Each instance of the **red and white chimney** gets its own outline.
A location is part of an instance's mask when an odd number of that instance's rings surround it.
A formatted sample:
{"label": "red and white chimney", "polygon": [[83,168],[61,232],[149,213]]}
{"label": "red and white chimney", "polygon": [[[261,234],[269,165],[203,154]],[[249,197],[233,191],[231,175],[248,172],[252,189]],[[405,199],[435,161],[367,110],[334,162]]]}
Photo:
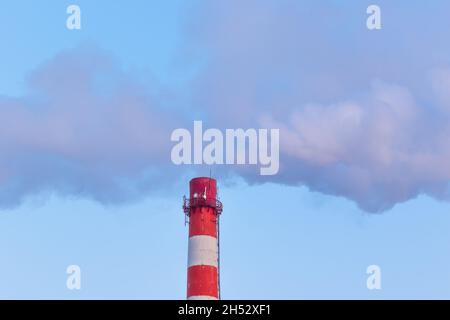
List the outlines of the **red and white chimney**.
{"label": "red and white chimney", "polygon": [[204,177],[199,177],[190,180],[190,194],[189,199],[184,198],[183,208],[186,215],[189,226],[188,260],[187,283],[187,299],[208,300],[215,300],[220,298],[219,263],[219,217],[222,211],[222,204],[217,198],[217,183],[215,179]]}

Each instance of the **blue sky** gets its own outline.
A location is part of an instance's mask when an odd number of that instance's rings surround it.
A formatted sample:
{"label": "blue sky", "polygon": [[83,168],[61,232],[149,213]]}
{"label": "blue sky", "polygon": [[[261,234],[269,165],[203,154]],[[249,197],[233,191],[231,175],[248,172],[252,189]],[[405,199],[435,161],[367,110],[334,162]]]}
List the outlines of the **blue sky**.
{"label": "blue sky", "polygon": [[[54,84],[54,69],[76,76],[57,89],[62,94],[49,97],[74,119],[79,112],[75,109],[85,93],[77,87],[78,69],[91,66],[88,62],[97,57],[93,69],[105,58],[114,60],[106,73],[114,87],[144,87],[144,104],[158,102],[152,115],[175,121],[163,124],[171,130],[201,115],[214,127],[255,125],[256,114],[265,113],[270,119],[267,123],[280,125],[293,138],[304,137],[306,144],[285,143],[281,156],[286,156],[279,177],[263,179],[238,170],[235,185],[226,181],[220,168],[213,168],[219,176],[220,196],[225,206],[221,222],[221,296],[226,299],[271,299],[350,298],[357,299],[450,298],[450,227],[447,158],[445,109],[449,101],[445,93],[450,46],[442,41],[448,33],[444,9],[450,9],[446,1],[398,1],[398,7],[381,0],[383,29],[370,34],[365,27],[367,1],[354,4],[326,1],[319,5],[300,0],[287,15],[291,1],[253,3],[241,8],[235,2],[165,1],[44,1],[36,2],[20,0],[0,4],[0,36],[4,44],[0,54],[0,97],[8,99],[34,100],[33,91]],[[6,152],[22,142],[15,135],[8,146],[0,136],[5,173],[11,172],[15,179],[3,183],[0,169],[0,180],[0,298],[43,298],[82,299],[97,298],[184,299],[186,283],[187,233],[181,208],[181,197],[188,192],[188,180],[195,174],[208,175],[209,167],[172,169],[164,144],[161,157],[118,143],[118,152],[102,147],[110,141],[106,138],[98,139],[104,168],[97,164],[98,154],[74,153],[75,163],[58,154],[43,153],[38,148],[11,154]],[[329,145],[329,136],[341,137],[342,126],[333,127],[333,121],[349,109],[366,116],[363,127],[351,127],[350,136],[374,131],[365,141],[352,141],[354,161],[346,157],[350,150],[346,135]],[[77,3],[82,11],[82,30],[70,31],[65,28],[67,5]],[[66,289],[66,266],[78,264],[82,271],[82,290]],[[381,266],[382,290],[368,290],[366,268],[373,264]],[[292,119],[328,119],[322,135],[304,126],[296,126]],[[126,197],[113,201],[124,186],[110,187],[116,181],[103,178],[112,174],[132,185]],[[109,119],[103,111],[80,113],[98,117],[95,123],[106,127]],[[71,155],[71,146],[89,149],[90,145],[79,137],[63,151]],[[400,131],[392,138],[388,131],[377,131],[382,123]],[[72,88],[79,99],[62,106],[60,102],[71,98],[66,88]],[[375,111],[393,103],[396,116]],[[382,138],[389,140],[405,153],[394,154]],[[140,155],[151,164],[149,169],[133,162]],[[128,92],[106,101],[131,97]],[[357,175],[356,167],[374,174]],[[299,106],[315,104],[314,112]],[[421,162],[424,149],[430,162]],[[29,178],[15,172],[16,166],[24,172]],[[130,159],[120,159],[125,152],[130,152]],[[148,146],[159,146],[155,137]],[[443,127],[440,136],[432,129]],[[420,120],[409,120],[418,114]]]}

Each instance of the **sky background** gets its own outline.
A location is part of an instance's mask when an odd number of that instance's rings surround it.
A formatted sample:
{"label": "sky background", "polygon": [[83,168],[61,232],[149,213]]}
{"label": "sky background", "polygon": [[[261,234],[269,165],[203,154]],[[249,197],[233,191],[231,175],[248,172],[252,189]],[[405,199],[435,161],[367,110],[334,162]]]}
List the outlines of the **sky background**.
{"label": "sky background", "polygon": [[[19,0],[0,3],[0,210],[0,298],[56,299],[185,299],[188,235],[181,206],[183,194],[188,194],[188,180],[196,175],[209,175],[209,167],[175,167],[170,161],[170,131],[180,127],[192,128],[192,120],[201,119],[210,127],[224,128],[273,126],[281,128],[281,167],[278,176],[262,177],[247,168],[213,168],[224,210],[221,220],[221,296],[225,299],[450,299],[450,210],[448,182],[450,178],[450,57],[448,1],[258,1],[83,1]],[[382,8],[382,30],[366,30],[366,7],[374,2]],[[66,7],[74,2],[81,7],[81,30],[66,29]],[[73,264],[81,266],[81,290],[66,289],[66,267]],[[381,266],[382,290],[368,290],[366,268],[373,264]]]}

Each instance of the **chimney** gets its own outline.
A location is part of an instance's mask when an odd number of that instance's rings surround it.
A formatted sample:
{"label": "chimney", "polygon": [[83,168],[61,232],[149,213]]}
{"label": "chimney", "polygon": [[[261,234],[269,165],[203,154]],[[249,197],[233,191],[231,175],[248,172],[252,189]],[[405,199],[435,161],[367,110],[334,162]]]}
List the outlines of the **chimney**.
{"label": "chimney", "polygon": [[189,224],[188,262],[187,281],[187,299],[200,300],[215,300],[220,299],[219,258],[219,218],[222,211],[222,204],[217,198],[217,183],[215,179],[204,177],[198,177],[190,180],[190,192],[189,199],[184,198],[183,209],[186,216],[185,222]]}

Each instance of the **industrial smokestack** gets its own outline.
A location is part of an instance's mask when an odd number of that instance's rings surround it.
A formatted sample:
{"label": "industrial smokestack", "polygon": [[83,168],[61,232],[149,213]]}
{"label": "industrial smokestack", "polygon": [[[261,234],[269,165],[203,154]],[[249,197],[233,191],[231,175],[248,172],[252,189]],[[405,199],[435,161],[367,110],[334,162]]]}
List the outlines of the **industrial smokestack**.
{"label": "industrial smokestack", "polygon": [[187,279],[187,299],[208,300],[220,299],[219,252],[219,217],[222,211],[222,204],[217,198],[217,184],[215,179],[204,177],[199,177],[190,180],[190,194],[189,199],[184,198],[183,208],[186,216],[186,220],[189,224],[188,264]]}

